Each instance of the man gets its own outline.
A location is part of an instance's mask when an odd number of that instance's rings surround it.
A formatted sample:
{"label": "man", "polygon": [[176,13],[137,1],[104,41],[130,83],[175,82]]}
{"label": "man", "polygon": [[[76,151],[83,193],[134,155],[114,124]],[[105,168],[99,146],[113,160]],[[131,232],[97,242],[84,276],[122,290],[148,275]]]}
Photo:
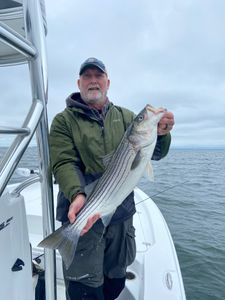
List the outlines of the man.
{"label": "man", "polygon": [[[130,111],[115,105],[108,100],[107,93],[110,83],[105,66],[99,59],[89,58],[81,65],[79,74],[78,85],[80,93],[74,93],[66,99],[67,108],[55,117],[52,124],[50,134],[50,151],[53,171],[60,190],[58,198],[57,213],[57,219],[63,222],[69,220],[72,224],[76,219],[76,215],[86,202],[85,186],[99,178],[103,173],[105,169],[102,158],[115,150],[119,144],[125,131],[136,115]],[[108,227],[104,229],[99,215],[90,216],[81,234],[73,262],[67,271],[64,267],[64,275],[66,287],[67,299],[74,300],[84,299],[95,300],[112,300],[117,298],[125,285],[126,267],[134,261],[136,253],[134,228],[132,222],[135,211],[134,196],[133,191],[117,209]],[[171,137],[169,132],[175,123],[172,112],[166,112],[158,125],[158,138],[152,159],[159,160],[167,154],[170,144]]]}

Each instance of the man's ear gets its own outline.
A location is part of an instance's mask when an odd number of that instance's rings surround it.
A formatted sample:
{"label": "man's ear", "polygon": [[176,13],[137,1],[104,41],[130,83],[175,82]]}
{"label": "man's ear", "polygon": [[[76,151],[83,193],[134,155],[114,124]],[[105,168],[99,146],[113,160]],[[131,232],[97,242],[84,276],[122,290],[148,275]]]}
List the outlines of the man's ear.
{"label": "man's ear", "polygon": [[110,86],[110,80],[108,78],[108,90]]}
{"label": "man's ear", "polygon": [[77,82],[78,87],[80,90],[80,79],[78,79]]}

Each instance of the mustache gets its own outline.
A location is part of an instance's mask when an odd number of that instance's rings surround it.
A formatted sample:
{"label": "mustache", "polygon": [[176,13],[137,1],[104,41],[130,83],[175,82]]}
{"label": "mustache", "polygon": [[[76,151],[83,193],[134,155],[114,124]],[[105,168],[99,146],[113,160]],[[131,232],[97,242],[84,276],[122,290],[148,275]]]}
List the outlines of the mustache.
{"label": "mustache", "polygon": [[88,90],[100,90],[100,87],[97,85],[90,85],[89,87],[88,85]]}

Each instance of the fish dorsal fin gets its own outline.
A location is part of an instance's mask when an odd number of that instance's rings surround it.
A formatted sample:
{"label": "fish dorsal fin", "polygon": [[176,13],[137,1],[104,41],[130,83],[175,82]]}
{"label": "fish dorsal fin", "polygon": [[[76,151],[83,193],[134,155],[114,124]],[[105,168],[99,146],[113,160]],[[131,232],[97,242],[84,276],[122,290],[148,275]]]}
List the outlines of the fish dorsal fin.
{"label": "fish dorsal fin", "polygon": [[149,161],[146,166],[144,176],[150,181],[154,181],[154,175],[153,168],[151,162],[152,161]]}
{"label": "fish dorsal fin", "polygon": [[136,155],[133,161],[131,168],[131,170],[135,169],[139,164],[141,160],[141,151],[139,150]]}
{"label": "fish dorsal fin", "polygon": [[105,167],[106,168],[111,160],[114,153],[114,151],[104,156],[102,159],[103,164]]}

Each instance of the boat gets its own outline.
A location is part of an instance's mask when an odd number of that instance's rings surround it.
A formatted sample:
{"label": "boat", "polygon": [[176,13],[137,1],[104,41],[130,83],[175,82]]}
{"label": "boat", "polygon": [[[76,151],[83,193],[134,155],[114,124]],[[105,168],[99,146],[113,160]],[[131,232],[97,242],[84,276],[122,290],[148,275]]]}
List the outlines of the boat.
{"label": "boat", "polygon": [[[15,136],[11,144],[5,152],[0,162],[0,263],[1,267],[0,276],[0,283],[1,299],[18,300],[34,300],[38,299],[57,300],[65,300],[65,289],[62,272],[62,264],[61,257],[57,251],[37,247],[38,243],[45,237],[53,232],[60,224],[54,219],[55,211],[55,203],[58,187],[53,181],[50,166],[48,141],[47,98],[47,74],[45,42],[47,34],[47,27],[44,0],[2,0],[0,6],[0,65],[8,68],[21,63],[28,64],[30,75],[30,84],[32,91],[32,97],[29,110],[21,127],[6,126],[0,126],[0,134],[11,135]],[[186,300],[182,276],[173,240],[166,222],[158,207],[143,191],[136,187],[135,192],[136,213],[134,217],[134,224],[136,228],[137,255],[134,262],[128,267],[125,287],[118,300]],[[29,146],[34,135],[36,136],[39,158],[39,170],[32,171],[24,169],[23,175],[24,180],[17,184],[9,184],[10,178],[18,169],[18,165],[25,151]],[[41,283],[44,288],[44,298],[40,298]]]}

